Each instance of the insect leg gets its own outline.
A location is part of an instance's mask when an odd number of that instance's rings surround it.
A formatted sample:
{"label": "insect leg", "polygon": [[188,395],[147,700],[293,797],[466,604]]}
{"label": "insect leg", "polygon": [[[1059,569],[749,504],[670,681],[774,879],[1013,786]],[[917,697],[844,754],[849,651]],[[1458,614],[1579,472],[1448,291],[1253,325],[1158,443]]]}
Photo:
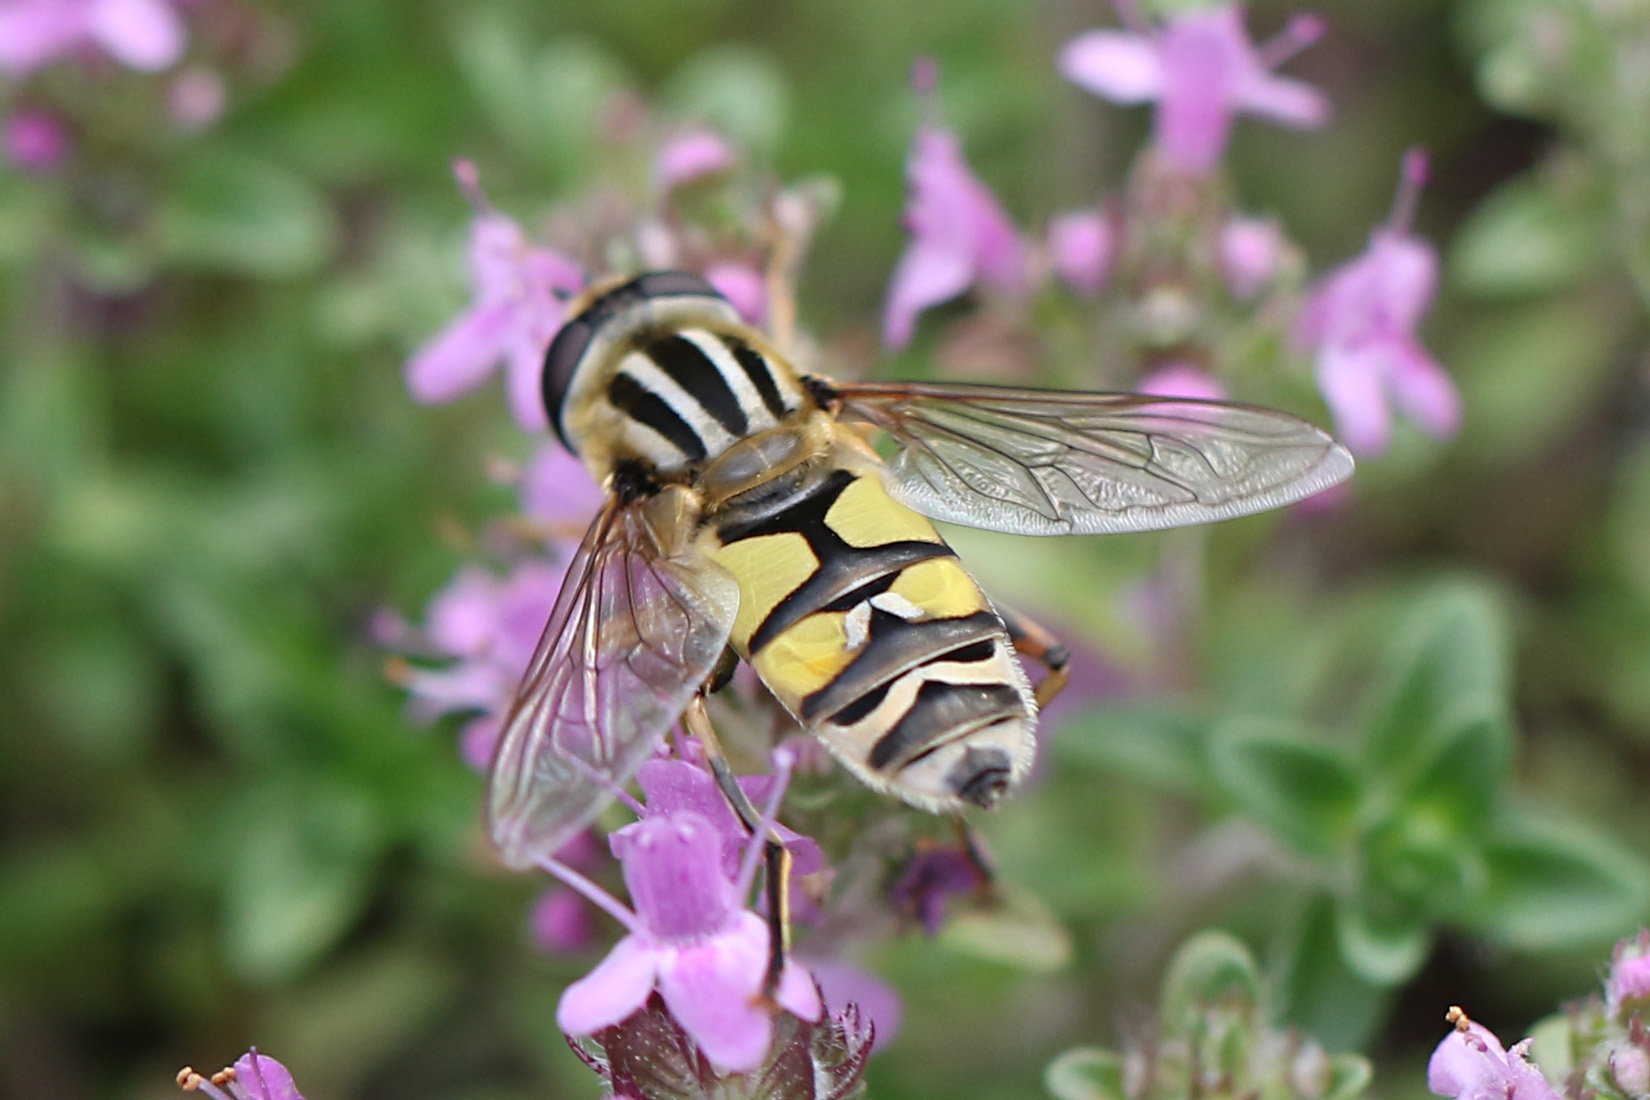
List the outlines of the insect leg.
{"label": "insect leg", "polygon": [[1069,678],[1069,651],[1051,632],[1033,620],[1011,610],[999,606],[998,613],[1002,618],[1017,652],[1043,665],[1048,671],[1035,688],[1035,698],[1039,708],[1046,707],[1065,687]]}
{"label": "insect leg", "polygon": [[[763,837],[765,874],[764,881],[770,944],[769,959],[762,989],[763,999],[773,1004],[789,948],[790,920],[789,907],[790,853],[774,830],[767,828]],[[739,785],[728,763],[706,709],[704,693],[700,693],[691,700],[683,714],[683,724],[700,743],[720,791],[753,837],[764,828],[762,817]]]}
{"label": "insect leg", "polygon": [[953,818],[959,847],[968,862],[981,877],[980,896],[987,898],[993,897],[996,885],[995,865],[985,848],[982,839],[970,823],[960,814]]}

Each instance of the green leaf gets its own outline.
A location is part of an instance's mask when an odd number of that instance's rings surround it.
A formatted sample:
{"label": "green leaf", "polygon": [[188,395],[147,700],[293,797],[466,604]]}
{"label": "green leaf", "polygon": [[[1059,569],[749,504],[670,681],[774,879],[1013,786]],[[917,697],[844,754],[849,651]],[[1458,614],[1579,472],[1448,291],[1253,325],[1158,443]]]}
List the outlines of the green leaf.
{"label": "green leaf", "polygon": [[1057,1100],[1128,1100],[1129,1095],[1123,1084],[1121,1058],[1113,1052],[1093,1047],[1079,1047],[1065,1051],[1050,1062],[1044,1070],[1044,1087]]}
{"label": "green leaf", "polygon": [[1426,960],[1432,944],[1432,931],[1425,920],[1408,914],[1377,915],[1361,904],[1343,902],[1335,908],[1336,941],[1343,959],[1354,974],[1372,986],[1393,988],[1412,977]]}
{"label": "green leaf", "polygon": [[1614,384],[1621,348],[1640,307],[1630,296],[1588,283],[1567,296],[1524,302],[1504,308],[1477,311],[1465,319],[1449,358],[1459,380],[1466,417],[1457,449],[1486,477],[1503,476],[1508,464],[1540,461],[1560,434],[1578,424]]}
{"label": "green leaf", "polygon": [[1392,989],[1367,981],[1349,966],[1338,942],[1336,907],[1330,896],[1319,894],[1302,899],[1295,913],[1285,908],[1276,924],[1281,980],[1273,984],[1286,996],[1285,1018],[1305,1029],[1329,1049],[1357,1049],[1367,1047],[1376,1029],[1385,1022]]}
{"label": "green leaf", "polygon": [[1205,770],[1203,760],[1208,729],[1207,719],[1179,708],[1150,703],[1099,708],[1063,720],[1049,748],[1058,766],[1100,768],[1120,774],[1154,788],[1176,792],[1191,792],[1199,789]]}
{"label": "green leaf", "polygon": [[1513,732],[1501,714],[1468,717],[1458,725],[1438,732],[1430,759],[1419,762],[1405,793],[1405,813],[1439,819],[1452,839],[1479,831],[1492,812],[1510,764],[1514,739]]}
{"label": "green leaf", "polygon": [[1484,296],[1532,295],[1552,291],[1581,279],[1609,259],[1612,220],[1607,191],[1579,180],[1556,181],[1532,171],[1507,181],[1479,205],[1458,232],[1450,257],[1450,277],[1462,290]]}
{"label": "green leaf", "polygon": [[157,222],[157,236],[163,257],[173,262],[258,278],[283,278],[313,273],[331,257],[337,245],[338,227],[323,195],[311,183],[275,162],[251,155],[203,151],[184,162],[168,191]]}
{"label": "green leaf", "polygon": [[1508,814],[1494,825],[1484,847],[1489,879],[1469,919],[1483,933],[1511,947],[1533,951],[1547,951],[1603,944],[1650,918],[1650,868],[1643,859],[1605,835],[1579,824],[1527,810]]}
{"label": "green leaf", "polygon": [[243,809],[240,822],[245,828],[228,886],[225,931],[230,962],[246,979],[261,983],[277,981],[298,972],[329,949],[348,930],[366,902],[376,840],[370,806],[358,796],[339,790],[294,790],[274,786],[265,790],[269,801],[261,808]]}
{"label": "green leaf", "polygon": [[1299,727],[1280,720],[1251,717],[1229,720],[1216,726],[1210,739],[1209,768],[1217,783],[1245,812],[1299,850],[1320,854],[1338,851],[1349,841],[1361,794],[1360,784],[1341,752]]}
{"label": "green leaf", "polygon": [[1364,759],[1374,771],[1402,786],[1412,782],[1417,768],[1434,759],[1466,724],[1506,714],[1508,689],[1507,627],[1497,597],[1480,582],[1460,580],[1433,585],[1421,592],[1414,610],[1383,658],[1383,670],[1372,692],[1361,747]]}
{"label": "green leaf", "polygon": [[1369,1059],[1353,1054],[1341,1054],[1332,1057],[1328,1086],[1320,1095],[1319,1100],[1354,1100],[1366,1092],[1373,1079],[1373,1068]]}
{"label": "green leaf", "polygon": [[1170,962],[1162,987],[1159,1020],[1163,1035],[1169,1037],[1190,1035],[1197,1030],[1196,1022],[1212,1005],[1236,1003],[1252,1009],[1261,1004],[1262,984],[1253,955],[1243,943],[1228,933],[1218,930],[1205,930],[1195,935],[1179,948]]}

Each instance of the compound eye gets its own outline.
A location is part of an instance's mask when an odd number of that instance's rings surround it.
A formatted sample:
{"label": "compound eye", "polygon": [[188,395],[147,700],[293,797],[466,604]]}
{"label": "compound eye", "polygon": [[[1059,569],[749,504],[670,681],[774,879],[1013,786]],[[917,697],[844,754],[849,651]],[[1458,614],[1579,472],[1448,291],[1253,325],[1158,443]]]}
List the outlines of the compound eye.
{"label": "compound eye", "polygon": [[550,343],[545,355],[541,384],[541,392],[547,417],[563,444],[573,449],[561,426],[561,412],[570,383],[591,342],[596,329],[586,315],[581,315],[564,324]]}

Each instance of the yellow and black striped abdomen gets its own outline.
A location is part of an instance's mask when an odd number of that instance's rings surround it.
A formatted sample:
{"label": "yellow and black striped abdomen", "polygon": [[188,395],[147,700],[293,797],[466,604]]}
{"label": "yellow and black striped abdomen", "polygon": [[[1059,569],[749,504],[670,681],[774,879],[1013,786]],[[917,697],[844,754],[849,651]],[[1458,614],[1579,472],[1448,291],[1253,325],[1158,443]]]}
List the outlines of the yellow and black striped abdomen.
{"label": "yellow and black striped abdomen", "polygon": [[730,642],[787,708],[862,780],[927,810],[958,810],[965,804],[988,805],[1030,765],[1036,706],[1001,619],[930,522],[886,496],[876,468],[824,470],[778,504],[769,501],[758,516],[731,509],[717,521],[713,556],[740,582],[741,604]]}

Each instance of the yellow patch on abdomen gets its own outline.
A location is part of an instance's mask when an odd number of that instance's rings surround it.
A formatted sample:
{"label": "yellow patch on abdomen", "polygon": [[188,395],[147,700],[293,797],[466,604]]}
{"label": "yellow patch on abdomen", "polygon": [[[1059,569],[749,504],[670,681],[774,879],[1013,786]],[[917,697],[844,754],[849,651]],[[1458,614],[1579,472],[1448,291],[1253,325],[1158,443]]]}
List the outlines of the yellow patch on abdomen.
{"label": "yellow patch on abdomen", "polygon": [[873,472],[860,475],[841,492],[826,514],[826,525],[849,545],[858,548],[875,547],[898,541],[942,542],[941,538],[930,521],[890,498],[884,489],[879,476]]}
{"label": "yellow patch on abdomen", "polygon": [[782,632],[750,659],[763,681],[794,711],[801,699],[828,684],[845,668],[852,658],[848,650],[845,624],[846,614],[837,612],[816,612]]}
{"label": "yellow patch on abdomen", "polygon": [[809,578],[817,570],[819,563],[806,539],[800,533],[781,533],[750,538],[710,548],[710,556],[737,580],[740,590],[740,602],[730,640],[741,656],[747,654],[749,638],[777,604]]}
{"label": "yellow patch on abdomen", "polygon": [[987,609],[986,601],[977,584],[955,558],[935,558],[909,565],[900,573],[890,591],[925,611],[925,617],[931,619],[960,617]]}

